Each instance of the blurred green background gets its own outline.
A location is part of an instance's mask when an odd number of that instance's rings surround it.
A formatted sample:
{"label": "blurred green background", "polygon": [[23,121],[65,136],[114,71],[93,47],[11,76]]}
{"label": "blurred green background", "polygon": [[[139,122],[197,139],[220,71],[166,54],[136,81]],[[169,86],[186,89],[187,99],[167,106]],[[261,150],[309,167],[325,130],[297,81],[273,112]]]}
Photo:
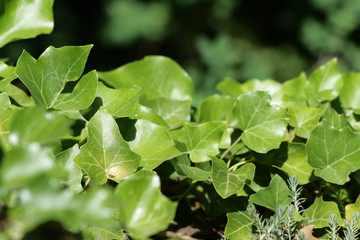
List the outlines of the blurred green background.
{"label": "blurred green background", "polygon": [[308,72],[333,57],[337,57],[343,71],[360,71],[360,0],[303,0],[293,1],[279,0],[275,1],[255,0],[105,0],[55,0],[54,8],[55,26],[52,34],[39,36],[33,39],[14,42],[1,49],[0,58],[7,57],[14,64],[24,48],[37,58],[50,44],[54,46],[94,44],[87,66],[87,70],[96,69],[100,71],[113,69],[131,61],[140,59],[146,55],[164,55],[172,58],[188,71],[196,85],[196,103],[205,97],[216,92],[215,85],[227,76],[241,82],[251,78],[272,79],[282,81],[295,77],[302,71]]}

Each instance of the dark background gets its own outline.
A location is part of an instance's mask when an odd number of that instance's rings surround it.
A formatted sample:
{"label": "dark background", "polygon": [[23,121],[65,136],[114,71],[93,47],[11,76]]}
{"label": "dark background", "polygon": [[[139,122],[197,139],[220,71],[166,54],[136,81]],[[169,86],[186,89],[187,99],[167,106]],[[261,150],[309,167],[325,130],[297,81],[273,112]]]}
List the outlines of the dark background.
{"label": "dark background", "polygon": [[54,7],[55,26],[52,34],[39,36],[33,39],[13,42],[1,49],[0,57],[8,57],[14,65],[23,48],[30,52],[36,58],[50,45],[56,46],[94,44],[87,65],[87,71],[94,69],[101,71],[110,70],[148,55],[164,55],[172,58],[188,71],[197,86],[197,101],[214,92],[216,84],[224,78],[229,77],[242,81],[252,78],[266,79],[271,78],[280,82],[295,77],[302,71],[309,73],[312,69],[333,57],[337,57],[343,71],[360,71],[360,2],[356,0],[309,0],[293,1],[279,0],[275,1],[257,0],[110,0],[103,1],[88,0],[55,0]]}

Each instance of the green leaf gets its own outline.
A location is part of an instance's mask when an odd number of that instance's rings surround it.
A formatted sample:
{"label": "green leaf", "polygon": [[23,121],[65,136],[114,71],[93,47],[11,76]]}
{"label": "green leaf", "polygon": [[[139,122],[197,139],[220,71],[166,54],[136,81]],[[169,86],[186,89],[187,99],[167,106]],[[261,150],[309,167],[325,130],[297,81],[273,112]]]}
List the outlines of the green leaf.
{"label": "green leaf", "polygon": [[34,101],[32,97],[27,95],[23,90],[16,86],[12,84],[7,84],[9,85],[4,86],[2,90],[2,91],[7,93],[15,102],[22,106],[28,107],[35,106]]}
{"label": "green leaf", "polygon": [[360,113],[360,97],[359,99],[360,93],[360,73],[356,73],[355,72],[351,73],[344,73],[342,76],[344,84],[344,85],[341,92],[340,97],[341,106],[346,109],[350,109],[355,111],[356,113]]}
{"label": "green leaf", "polygon": [[82,110],[88,108],[94,100],[97,90],[98,77],[96,72],[97,71],[93,70],[82,77],[71,93],[67,93],[61,94],[59,96],[56,100],[53,107],[60,110]]}
{"label": "green leaf", "polygon": [[[350,220],[355,214],[356,213],[360,213],[360,195],[359,195],[355,203],[346,205],[345,208],[345,216],[347,220]],[[360,221],[358,224],[358,227],[360,227]]]}
{"label": "green leaf", "polygon": [[283,96],[282,101],[283,99],[283,105],[288,106],[296,105],[299,106],[306,106],[306,99],[307,97],[305,91],[305,87],[307,80],[306,74],[305,73],[301,73],[298,77],[285,81],[282,85],[282,90]]}
{"label": "green leaf", "polygon": [[156,98],[156,99],[146,102],[143,104],[150,108],[158,115],[162,117],[162,118],[170,127],[175,128],[183,125],[184,123],[185,122],[190,120],[190,112],[189,112],[191,105],[192,101],[190,100],[181,101],[179,100],[175,100],[163,98]]}
{"label": "green leaf", "polygon": [[231,114],[234,102],[234,98],[232,97],[226,96],[214,95],[207,98],[202,102],[201,103],[198,112],[199,115],[198,120],[199,122],[214,121],[227,121],[229,124],[231,119]]}
{"label": "green leaf", "polygon": [[47,149],[43,149],[38,143],[30,143],[26,146],[21,147],[17,146],[12,149],[6,153],[3,161],[1,165],[0,171],[1,181],[3,185],[9,188],[13,188],[20,187],[32,181],[38,177],[51,170],[54,166],[54,162],[51,156],[51,152]]}
{"label": "green leaf", "polygon": [[260,153],[265,153],[272,149],[278,148],[281,142],[285,140],[286,129],[287,125],[287,117],[283,110],[282,110],[277,106],[270,105],[270,96],[264,92],[249,92],[238,97],[235,103],[233,111],[233,117],[238,127],[243,131],[242,136],[242,141],[251,149]]}
{"label": "green leaf", "polygon": [[75,165],[74,161],[73,161],[75,157],[79,152],[79,147],[77,144],[72,147],[73,148],[69,148],[61,152],[55,156],[56,165],[57,164],[67,171],[69,175],[65,183],[73,190],[76,192],[81,192],[83,189],[81,183],[83,175],[81,169]]}
{"label": "green leaf", "polygon": [[314,203],[307,209],[303,212],[303,217],[309,221],[308,224],[315,225],[315,228],[321,228],[329,226],[329,219],[330,215],[334,214],[336,217],[337,222],[342,226],[343,226],[343,221],[341,216],[337,205],[335,202],[323,201],[323,197],[319,197],[321,198],[316,199]]}
{"label": "green leaf", "polygon": [[115,190],[114,197],[118,203],[119,209],[119,219],[125,226],[126,231],[135,239],[143,239],[154,234],[166,229],[173,219],[174,218],[177,204],[169,200],[161,194],[160,187],[160,178],[154,174],[145,174],[141,171],[121,181],[120,181]]}
{"label": "green leaf", "polygon": [[141,95],[141,89],[127,88],[112,89],[107,87],[102,83],[100,81],[98,91],[98,96],[103,100],[103,105],[107,110],[110,114],[116,118],[126,117],[130,117],[134,116],[136,109],[136,105],[138,102]]}
{"label": "green leaf", "polygon": [[252,181],[254,177],[255,171],[255,166],[251,163],[246,164],[240,167],[233,171],[229,171],[228,167],[224,161],[213,156],[212,161],[213,165],[212,170],[212,178],[214,186],[217,192],[222,198],[226,198],[242,190],[247,181]]}
{"label": "green leaf", "polygon": [[353,132],[349,126],[338,130],[333,127],[328,121],[324,120],[318,126],[311,134],[306,144],[306,151],[308,156],[308,160],[311,165],[316,168],[315,171],[315,175],[320,177],[329,182],[339,184],[344,184],[349,173],[360,169],[360,163],[358,160],[360,157],[360,151],[359,147],[360,141],[360,133]]}
{"label": "green leaf", "polygon": [[319,124],[319,121],[321,117],[325,112],[327,108],[317,108],[309,107],[293,106],[289,106],[287,111],[289,118],[289,125],[290,125],[295,128],[294,129],[295,134],[299,136],[304,138],[308,138],[313,129]]}
{"label": "green leaf", "polygon": [[299,143],[283,143],[280,148],[280,149],[275,151],[274,160],[274,165],[289,175],[296,175],[298,178],[299,184],[306,184],[310,182],[310,178],[312,174],[314,169],[308,162],[305,148],[305,144]]}
{"label": "green leaf", "polygon": [[228,239],[235,240],[251,240],[250,235],[252,231],[253,219],[247,212],[240,211],[238,212],[231,212],[226,214],[227,216],[228,221],[226,226],[225,229],[224,237]]}
{"label": "green leaf", "polygon": [[215,87],[220,91],[220,92],[226,95],[234,97],[238,97],[240,95],[244,93],[242,87],[241,89],[241,84],[234,80],[230,78],[226,78]]}
{"label": "green leaf", "polygon": [[186,152],[190,153],[190,158],[192,162],[202,162],[211,160],[209,156],[213,156],[218,155],[219,151],[218,147],[223,134],[226,128],[226,124],[223,122],[217,122],[207,122],[199,124],[186,123],[181,130],[180,134],[177,140],[182,143],[186,145]]}
{"label": "green leaf", "polygon": [[105,109],[101,109],[89,120],[88,127],[89,136],[86,144],[83,145],[80,149],[80,153],[75,157],[74,161],[77,165],[88,173],[93,183],[100,185],[105,183],[108,178],[117,181],[133,173],[138,168],[140,160],[139,156],[130,150],[128,143],[122,138],[118,127],[115,121],[109,113]]}
{"label": "green leaf", "polygon": [[269,185],[267,188],[260,190],[256,193],[250,196],[249,202],[265,207],[274,211],[275,213],[276,208],[279,207],[286,207],[290,204],[292,200],[290,197],[291,192],[288,187],[286,183],[279,175],[275,175],[271,180]]}
{"label": "green leaf", "polygon": [[26,146],[30,143],[34,142],[42,144],[46,144],[58,140],[63,137],[69,134],[71,121],[65,117],[60,115],[57,115],[51,112],[46,112],[42,108],[38,107],[29,108],[23,109],[17,113],[12,122],[12,129],[9,138],[10,143],[14,146]]}
{"label": "green leaf", "polygon": [[181,154],[176,148],[174,142],[170,136],[167,128],[150,122],[146,120],[138,120],[135,125],[136,129],[136,136],[134,140],[129,143],[131,150],[140,156],[141,158],[140,166],[144,167],[146,169],[151,170],[155,168],[165,161],[173,158]]}
{"label": "green leaf", "polygon": [[323,101],[327,100],[329,101],[333,100],[338,97],[343,86],[342,76],[338,68],[337,59],[334,58],[315,70],[309,77],[305,89],[307,95],[310,100]]}
{"label": "green leaf", "polygon": [[88,45],[84,46],[68,46],[60,48],[49,47],[45,51],[39,58],[38,60],[34,59],[30,54],[25,51],[22,53],[18,61],[16,69],[16,74],[29,90],[36,103],[41,105],[46,108],[50,108],[54,106],[59,95],[65,87],[66,82],[77,80],[81,75],[84,69],[86,61],[92,45]]}
{"label": "green leaf", "polygon": [[176,171],[178,175],[192,179],[193,182],[201,181],[205,180],[210,177],[211,173],[211,172],[200,168],[195,166],[191,166],[191,162],[187,155],[188,154],[183,154],[172,160],[171,162]]}
{"label": "green leaf", "polygon": [[53,4],[53,0],[12,0],[10,1],[2,1],[1,4],[4,10],[0,16],[0,47],[2,47],[8,43],[15,40],[21,39],[32,38],[40,34],[47,34],[51,32],[54,26],[53,19],[52,8]]}
{"label": "green leaf", "polygon": [[83,230],[86,234],[90,234],[92,238],[92,239],[101,240],[115,240],[113,239],[123,240],[124,234],[122,230],[123,229],[113,228],[114,229],[104,228],[91,226]]}
{"label": "green leaf", "polygon": [[177,127],[181,125],[189,118],[191,102],[193,97],[193,85],[190,77],[179,65],[169,58],[161,56],[148,56],[141,60],[130,63],[108,72],[100,72],[99,77],[115,88],[140,88],[143,94],[139,102],[146,107],[153,108],[154,112],[155,112],[166,121],[169,126],[173,127]]}

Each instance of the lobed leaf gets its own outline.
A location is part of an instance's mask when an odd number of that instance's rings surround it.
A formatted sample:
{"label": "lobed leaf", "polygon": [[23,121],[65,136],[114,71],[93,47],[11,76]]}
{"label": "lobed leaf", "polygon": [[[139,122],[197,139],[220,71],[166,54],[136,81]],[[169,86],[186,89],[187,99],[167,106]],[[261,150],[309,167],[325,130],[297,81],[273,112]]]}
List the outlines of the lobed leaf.
{"label": "lobed leaf", "polygon": [[360,157],[360,151],[359,147],[360,141],[360,134],[351,130],[350,127],[345,127],[341,129],[335,129],[328,121],[324,120],[318,126],[311,134],[306,144],[306,150],[309,163],[315,168],[315,175],[320,177],[329,182],[339,184],[344,184],[346,181],[349,173],[360,169],[360,163],[358,160]]}
{"label": "lobed leaf", "polygon": [[224,161],[213,156],[212,161],[213,165],[212,166],[212,178],[214,186],[217,192],[222,198],[226,198],[242,190],[245,184],[253,180],[255,172],[255,165],[251,163],[246,164],[233,171],[229,171],[228,167]]}
{"label": "lobed leaf", "polygon": [[84,46],[68,46],[60,48],[48,47],[39,58],[38,60],[34,59],[30,54],[25,51],[24,50],[17,62],[16,73],[19,78],[29,90],[36,103],[41,105],[47,109],[53,107],[59,95],[64,89],[66,82],[77,80],[81,75],[84,69],[87,58],[92,46],[93,45],[88,45]]}
{"label": "lobed leaf", "polygon": [[251,240],[250,235],[252,231],[253,219],[247,212],[238,211],[240,212],[231,212],[226,214],[227,216],[228,221],[226,226],[225,229],[224,237],[229,238],[227,239],[242,240]]}
{"label": "lobed leaf", "polygon": [[209,156],[213,156],[218,155],[219,151],[218,147],[223,134],[226,128],[226,124],[223,122],[218,122],[214,121],[212,122],[207,122],[199,124],[186,123],[181,130],[181,131],[177,140],[181,143],[185,145],[185,151],[190,154],[190,160],[193,162],[202,162],[211,160]]}
{"label": "lobed leaf", "polygon": [[265,153],[272,149],[278,148],[281,142],[285,140],[286,129],[287,125],[287,116],[279,107],[270,105],[270,96],[264,92],[251,92],[240,95],[235,102],[233,113],[233,117],[236,123],[236,126],[240,128],[243,132],[241,137],[243,142],[251,149],[260,153]]}
{"label": "lobed leaf", "polygon": [[108,178],[118,182],[121,179],[132,174],[138,168],[140,161],[140,157],[129,149],[130,148],[128,144],[122,137],[115,121],[109,113],[105,109],[100,109],[90,120],[88,124],[88,138],[87,143],[80,148],[80,153],[75,157],[74,161],[77,165],[88,173],[93,183],[99,185],[104,184]]}

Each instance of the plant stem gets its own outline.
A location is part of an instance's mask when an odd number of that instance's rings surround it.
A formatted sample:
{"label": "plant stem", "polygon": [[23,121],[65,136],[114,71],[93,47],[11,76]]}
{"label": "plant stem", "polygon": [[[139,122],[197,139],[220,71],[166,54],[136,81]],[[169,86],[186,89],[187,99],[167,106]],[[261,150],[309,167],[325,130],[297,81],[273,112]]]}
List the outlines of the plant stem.
{"label": "plant stem", "polygon": [[241,134],[234,142],[232,145],[227,148],[221,156],[220,159],[222,159],[234,148],[236,144],[238,144],[241,139],[241,135],[242,136]]}

